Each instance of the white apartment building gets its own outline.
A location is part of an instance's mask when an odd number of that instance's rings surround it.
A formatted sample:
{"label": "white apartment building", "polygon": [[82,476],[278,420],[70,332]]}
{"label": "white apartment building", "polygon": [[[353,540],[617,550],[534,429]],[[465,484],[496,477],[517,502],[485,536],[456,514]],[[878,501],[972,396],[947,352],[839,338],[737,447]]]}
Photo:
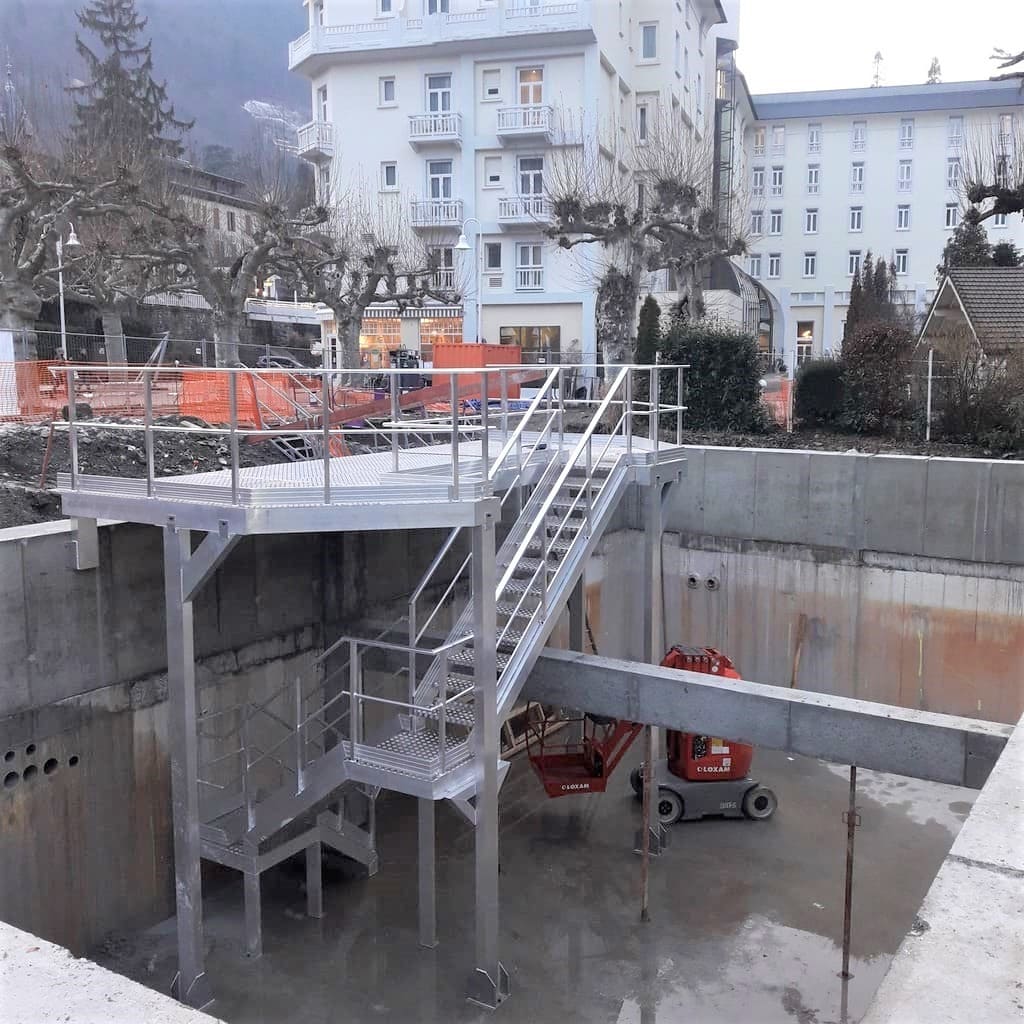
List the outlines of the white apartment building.
{"label": "white apartment building", "polygon": [[[626,145],[662,110],[676,113],[698,135],[714,130],[716,71],[721,36],[729,31],[721,0],[308,0],[310,30],[290,45],[290,68],[310,79],[314,119],[299,132],[299,153],[315,164],[324,195],[357,180],[385,200],[403,204],[413,228],[441,251],[441,274],[463,286],[463,306],[397,312],[384,306],[367,311],[361,342],[366,365],[378,365],[387,349],[402,346],[420,351],[429,363],[432,342],[478,338],[476,268],[459,263],[462,258],[482,260],[480,337],[486,342],[520,344],[526,359],[549,358],[588,362],[596,357],[594,273],[543,235],[548,209],[545,181],[559,148],[588,146],[598,158],[625,166]],[[466,255],[453,249],[463,229],[475,251]]]}
{"label": "white apartment building", "polygon": [[[995,140],[1000,146],[1013,147],[1023,110],[1018,82],[980,81],[753,96],[755,118],[745,132],[750,200],[746,270],[765,284],[778,300],[781,314],[773,345],[791,369],[809,355],[839,350],[853,271],[868,250],[896,266],[901,302],[923,313],[936,292],[936,264],[965,207],[959,177],[968,149],[976,139]],[[991,242],[1010,240],[1024,247],[1024,222],[1017,215],[984,221]]]}

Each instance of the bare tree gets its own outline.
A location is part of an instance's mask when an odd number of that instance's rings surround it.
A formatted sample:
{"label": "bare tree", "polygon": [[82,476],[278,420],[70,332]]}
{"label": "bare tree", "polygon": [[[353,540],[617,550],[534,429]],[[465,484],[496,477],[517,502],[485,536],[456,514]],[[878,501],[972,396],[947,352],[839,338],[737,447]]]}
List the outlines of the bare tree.
{"label": "bare tree", "polygon": [[1019,117],[980,126],[966,141],[961,190],[966,201],[977,208],[979,221],[999,215],[1024,214],[1024,128]]}
{"label": "bare tree", "polygon": [[[1024,51],[1013,53],[997,48],[991,56],[992,60],[996,61],[999,69],[1014,67],[1024,63]],[[1024,79],[1024,70],[1016,70],[993,76],[992,80],[997,81],[1001,80]]]}
{"label": "bare tree", "polygon": [[[717,198],[714,187],[714,156],[709,131],[699,139],[680,118],[665,115],[648,119],[643,134],[614,160],[602,144],[567,147],[555,161],[547,185],[554,220],[547,233],[563,250],[598,247],[601,255],[591,263],[599,268],[597,328],[603,361],[608,365],[628,361],[633,357],[640,286],[645,274],[667,270],[681,297],[681,307],[698,317],[703,313],[703,280],[712,259],[740,254],[746,249],[736,210],[728,207],[740,205],[736,197]],[[632,168],[628,174],[619,170],[620,161]]]}
{"label": "bare tree", "polygon": [[411,307],[424,307],[430,299],[443,303],[459,302],[464,292],[462,268],[446,265],[442,257],[445,239],[436,232],[423,236],[414,231],[406,214],[407,204],[400,195],[381,195],[361,182],[354,182],[344,193],[321,228],[292,239],[292,244],[274,254],[278,269],[299,281],[306,292],[333,310],[341,354],[341,367],[352,369],[360,365],[359,336],[364,314],[372,303],[389,303],[398,311]]}

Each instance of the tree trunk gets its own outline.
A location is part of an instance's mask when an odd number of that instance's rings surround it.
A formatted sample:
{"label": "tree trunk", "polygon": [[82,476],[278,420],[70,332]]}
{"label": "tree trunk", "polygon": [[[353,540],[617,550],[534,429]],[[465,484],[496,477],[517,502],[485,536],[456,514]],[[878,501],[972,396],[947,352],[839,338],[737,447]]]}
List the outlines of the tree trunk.
{"label": "tree trunk", "polygon": [[43,303],[32,288],[14,279],[4,279],[0,276],[0,332],[10,332],[11,340],[0,348],[0,360],[33,360],[37,358],[37,340],[34,327]]}
{"label": "tree trunk", "polygon": [[214,322],[215,357],[217,366],[234,366],[239,365],[240,328],[239,322],[231,318],[217,318]]}
{"label": "tree trunk", "polygon": [[115,310],[101,311],[101,316],[105,343],[106,355],[108,364],[127,364],[127,352],[121,313]]}
{"label": "tree trunk", "polygon": [[634,356],[639,290],[640,271],[637,267],[627,276],[614,266],[606,272],[599,288],[597,302],[597,335],[603,363],[607,366],[631,362]]}

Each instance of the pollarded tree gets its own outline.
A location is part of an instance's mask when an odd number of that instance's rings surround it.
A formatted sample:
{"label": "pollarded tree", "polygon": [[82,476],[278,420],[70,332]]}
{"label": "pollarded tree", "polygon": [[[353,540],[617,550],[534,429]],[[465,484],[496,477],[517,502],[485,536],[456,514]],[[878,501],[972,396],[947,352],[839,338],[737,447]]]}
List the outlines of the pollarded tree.
{"label": "pollarded tree", "polygon": [[460,270],[443,265],[441,239],[425,239],[414,234],[404,213],[406,205],[400,196],[379,195],[363,183],[354,183],[328,211],[327,219],[318,229],[294,236],[273,254],[274,268],[298,282],[307,293],[332,309],[340,347],[340,369],[354,369],[360,366],[359,336],[366,308],[375,303],[392,303],[396,310],[425,306],[430,299],[446,304],[460,301],[464,291]]}
{"label": "pollarded tree", "polygon": [[1018,267],[1024,265],[1024,256],[1012,241],[1004,241],[993,246],[992,253],[993,265],[1001,267]]}
{"label": "pollarded tree", "polygon": [[701,140],[677,117],[648,117],[644,131],[618,159],[632,167],[632,174],[621,174],[616,159],[593,139],[560,150],[546,183],[554,220],[546,233],[567,252],[582,247],[601,250],[591,256],[587,269],[598,277],[597,333],[603,362],[609,366],[634,359],[636,312],[642,279],[651,272],[668,271],[694,319],[703,314],[703,277],[714,258],[738,255],[746,249],[743,238],[729,227],[740,219],[722,215],[713,188],[714,153],[707,132]]}

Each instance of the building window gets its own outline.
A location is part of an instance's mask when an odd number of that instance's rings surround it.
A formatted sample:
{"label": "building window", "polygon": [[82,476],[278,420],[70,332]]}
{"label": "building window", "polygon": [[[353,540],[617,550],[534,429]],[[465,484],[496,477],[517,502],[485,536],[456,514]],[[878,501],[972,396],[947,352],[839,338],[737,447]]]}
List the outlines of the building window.
{"label": "building window", "polygon": [[859,232],[863,230],[863,207],[857,206],[852,206],[849,211],[849,231],[854,232]]}
{"label": "building window", "polygon": [[502,247],[501,243],[489,243],[485,243],[485,269],[488,271],[500,271],[502,268]]}
{"label": "building window", "polygon": [[999,152],[1005,154],[1010,152],[1012,138],[1013,134],[1014,118],[1013,114],[1007,113],[999,114],[998,143]]}
{"label": "building window", "polygon": [[[253,231],[253,220],[251,214],[245,214],[245,230],[248,235],[252,235]],[[1005,220],[1003,225],[1005,227]]]}
{"label": "building window", "polygon": [[851,165],[850,188],[851,193],[859,194],[864,192],[865,165],[859,161]]}
{"label": "building window", "polygon": [[[689,80],[689,53],[688,48],[684,48],[684,67],[683,76],[684,88],[688,91],[690,87]],[[757,155],[763,155],[763,133],[762,136],[762,150],[760,154],[754,154]]]}
{"label": "building window", "polygon": [[393,0],[378,0],[378,13],[381,15],[387,15],[393,13]]}
{"label": "building window", "polygon": [[804,252],[803,278],[813,278],[816,274],[816,252]]}
{"label": "building window", "polygon": [[912,161],[908,160],[900,160],[898,168],[898,191],[907,192],[911,190],[912,184]]}
{"label": "building window", "polygon": [[519,68],[517,72],[519,91],[519,104],[524,105],[540,105],[543,101],[543,91],[544,69],[540,67],[532,67],[530,68]]}
{"label": "building window", "polygon": [[677,76],[681,75],[682,68],[681,65],[682,45],[680,33],[676,31],[675,35],[674,56],[674,69]]}
{"label": "building window", "polygon": [[492,101],[500,99],[501,91],[501,73],[499,69],[485,69],[482,73],[482,99],[485,101]]}
{"label": "building window", "polygon": [[956,189],[960,186],[961,180],[961,162],[960,157],[952,157],[947,159],[947,166],[946,185],[948,189]]}
{"label": "building window", "polygon": [[862,254],[861,250],[850,250],[848,253],[848,268],[847,273],[851,276],[860,272]]}
{"label": "building window", "polygon": [[427,12],[429,15],[446,14],[450,12],[450,0],[428,0],[428,5]]}
{"label": "building window", "polygon": [[820,190],[820,165],[814,164],[808,165],[807,172],[807,193],[817,195]]}
{"label": "building window", "polygon": [[502,181],[502,158],[499,156],[484,156],[484,188],[491,188],[500,186]]}
{"label": "building window", "polygon": [[748,272],[752,278],[760,278],[762,269],[762,259],[760,254],[750,254],[748,258]]}
{"label": "building window", "polygon": [[692,23],[693,17],[692,0],[686,0],[685,9],[685,24],[687,28],[690,28]]}
{"label": "building window", "polygon": [[657,35],[658,27],[657,23],[641,24],[641,33],[642,59],[647,60],[653,60],[657,59]]}
{"label": "building window", "polygon": [[377,369],[388,366],[390,361],[389,352],[401,347],[401,321],[397,318],[372,318],[366,317],[362,320],[359,341],[361,367],[365,369]]}
{"label": "building window", "polygon": [[637,208],[641,215],[643,215],[646,205],[646,190],[644,182],[640,181],[637,186]]}
{"label": "building window", "polygon": [[317,109],[318,119],[322,122],[326,122],[329,120],[328,113],[328,90],[327,86],[320,86],[317,91]]}
{"label": "building window", "polygon": [[995,180],[997,185],[1004,188],[1008,188],[1010,175],[1008,154],[999,154],[996,159],[995,170]]}
{"label": "building window", "polygon": [[959,225],[960,219],[960,215],[959,206],[954,203],[945,205],[945,227],[948,229],[954,229]]}
{"label": "building window", "polygon": [[1007,214],[1003,213],[997,213],[992,219],[992,228],[1007,228]]}
{"label": "building window", "polygon": [[522,350],[524,363],[541,363],[546,362],[553,357],[557,358],[560,353],[560,326],[526,326],[524,327],[500,327],[499,340],[502,345],[518,345]]}
{"label": "building window", "polygon": [[914,144],[914,125],[915,123],[913,118],[904,118],[900,120],[899,141],[900,149],[912,149]]}
{"label": "building window", "polygon": [[781,277],[781,253],[770,253],[768,256],[768,279],[777,279]]}
{"label": "building window", "polygon": [[908,274],[909,254],[909,250],[905,249],[896,249],[894,263],[896,274],[902,276]]}
{"label": "building window", "polygon": [[638,141],[641,143],[646,143],[648,136],[648,107],[646,103],[637,105],[637,125]]}
{"label": "building window", "polygon": [[453,162],[449,159],[439,161],[428,161],[427,165],[428,179],[428,198],[435,200],[450,199],[452,195],[452,178]]}
{"label": "building window", "polygon": [[695,103],[696,105],[696,117],[699,122],[702,118],[703,104],[703,84],[702,73],[697,74]]}
{"label": "building window", "polygon": [[421,318],[419,323],[420,335],[420,354],[423,365],[428,366],[433,364],[434,348],[435,344],[462,344],[463,322],[461,318]]}
{"label": "building window", "polygon": [[810,234],[817,233],[818,229],[818,209],[805,209],[805,225],[804,232]]}
{"label": "building window", "polygon": [[765,184],[765,169],[762,167],[754,167],[752,173],[752,196],[763,196]]}
{"label": "building window", "polygon": [[544,157],[520,157],[518,161],[519,194],[523,196],[540,196],[544,194]]}
{"label": "building window", "polygon": [[396,162],[381,162],[381,189],[387,191],[397,190],[398,186],[398,171]]}
{"label": "building window", "polygon": [[426,80],[427,96],[427,111],[431,113],[442,113],[451,111],[452,91],[452,74],[441,74],[439,75],[428,75]]}
{"label": "building window", "polygon": [[949,116],[948,125],[948,144],[950,148],[959,148],[963,143],[963,116],[959,115]]}
{"label": "building window", "polygon": [[781,235],[782,231],[782,210],[771,210],[769,218],[769,235]]}
{"label": "building window", "polygon": [[783,168],[780,166],[773,166],[771,170],[771,195],[780,197],[783,193]]}
{"label": "building window", "polygon": [[396,81],[394,77],[389,76],[379,78],[379,106],[393,106],[397,104]]}
{"label": "building window", "polygon": [[318,194],[320,202],[325,205],[329,204],[330,200],[331,170],[331,165],[329,161],[320,164],[318,170]]}
{"label": "building window", "polygon": [[797,321],[797,330],[796,362],[798,366],[813,357],[814,337],[814,321]]}
{"label": "building window", "polygon": [[226,221],[227,231],[232,233],[237,230],[236,221],[236,215],[234,211],[226,211]]}
{"label": "building window", "polygon": [[754,129],[753,142],[753,152],[755,156],[763,156],[765,152],[765,147],[766,131],[765,127],[761,126]]}
{"label": "building window", "polygon": [[516,291],[526,291],[543,290],[543,280],[542,245],[533,243],[520,244],[516,245],[517,257]]}
{"label": "building window", "polygon": [[817,153],[821,151],[821,147],[822,127],[820,123],[808,124],[808,153]]}
{"label": "building window", "polygon": [[216,206],[212,210],[212,226],[214,230],[220,230],[221,226],[220,210]]}
{"label": "building window", "polygon": [[911,221],[911,209],[910,205],[903,204],[897,206],[897,220],[896,229],[902,231],[909,230]]}
{"label": "building window", "polygon": [[854,121],[852,128],[851,143],[853,151],[863,151],[866,147],[866,143],[867,121]]}
{"label": "building window", "polygon": [[764,212],[761,210],[751,212],[751,219],[750,230],[752,235],[762,235],[764,226]]}
{"label": "building window", "polygon": [[785,147],[785,125],[775,125],[772,129],[772,151],[773,155],[783,155]]}
{"label": "building window", "polygon": [[433,284],[436,289],[453,289],[455,285],[455,274],[454,251],[452,247],[438,247],[431,250],[434,262]]}
{"label": "building window", "polygon": [[317,0],[314,4],[314,16],[313,23],[318,26],[322,27],[325,23],[325,11],[324,0]]}

